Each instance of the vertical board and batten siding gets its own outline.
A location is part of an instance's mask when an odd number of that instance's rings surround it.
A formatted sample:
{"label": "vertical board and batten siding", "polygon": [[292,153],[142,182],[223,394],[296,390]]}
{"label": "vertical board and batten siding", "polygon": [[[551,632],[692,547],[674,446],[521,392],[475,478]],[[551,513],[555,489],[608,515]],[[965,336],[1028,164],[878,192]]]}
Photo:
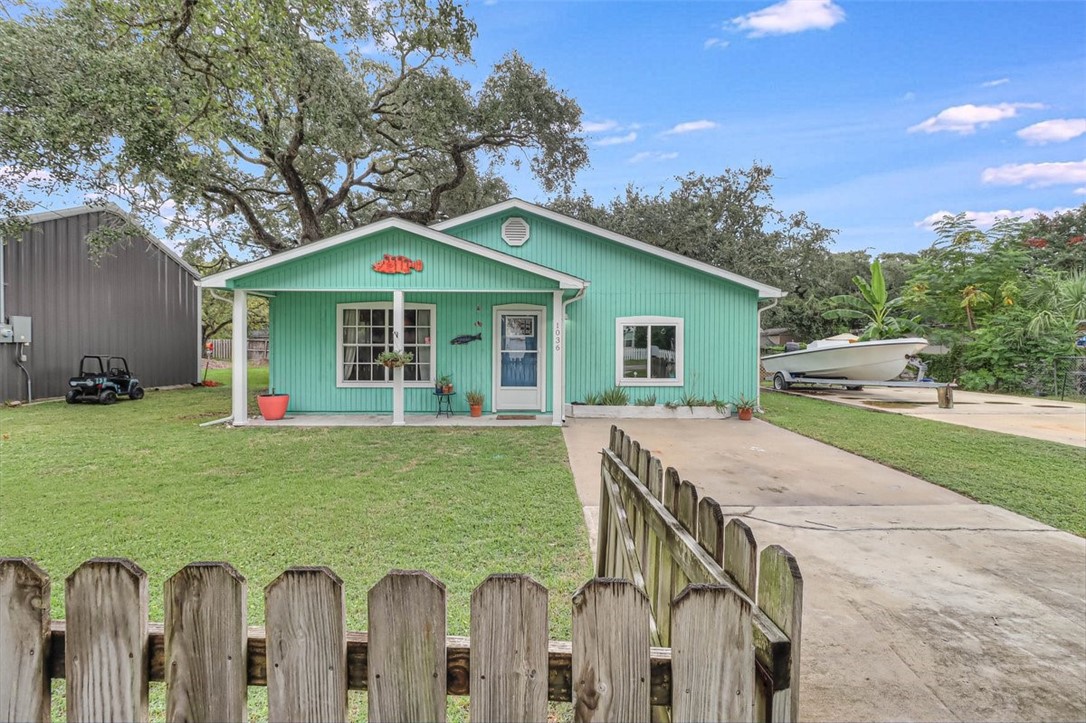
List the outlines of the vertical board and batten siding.
{"label": "vertical board and batten siding", "polygon": [[[26,350],[35,399],[62,396],[67,390],[67,379],[76,373],[82,354],[113,354],[127,357],[130,367],[145,386],[166,386],[196,381],[198,352],[198,292],[194,275],[147,238],[133,237],[125,244],[116,245],[97,261],[90,259],[85,237],[102,224],[106,211],[95,211],[34,222],[19,239],[9,240],[2,247],[7,316],[31,316],[33,340]],[[25,376],[15,364],[16,344],[0,344],[0,397],[4,400],[26,400]]]}
{"label": "vertical board and batten siding", "polygon": [[[398,229],[390,229],[381,233],[310,255],[282,265],[255,272],[232,281],[232,288],[263,290],[354,290],[395,289],[436,291],[491,290],[551,290],[559,288],[555,281]],[[371,266],[386,254],[423,260],[423,272],[387,274],[375,272]]]}
{"label": "vertical board and batten siding", "polygon": [[[684,318],[684,387],[628,387],[631,401],[654,394],[658,403],[677,400],[684,392],[728,400],[739,394],[754,396],[757,358],[756,335],[758,293],[754,290],[518,210],[512,210],[465,226],[446,229],[446,233],[591,281],[584,299],[569,306],[566,333],[566,366],[567,402],[582,400],[586,394],[601,392],[615,385],[616,318],[630,316],[675,316]],[[511,216],[523,216],[531,226],[530,239],[521,247],[510,247],[501,240],[501,224]]]}
{"label": "vertical board and batten siding", "polygon": [[[336,387],[337,304],[356,302],[382,302],[391,304],[392,293],[338,293],[280,292],[271,300],[270,315],[271,338],[270,373],[277,389],[290,391],[290,412],[388,413],[392,404],[392,386],[378,388]],[[405,293],[405,304],[436,304],[437,328],[434,349],[434,369],[437,375],[451,373],[457,394],[453,399],[453,413],[468,413],[465,392],[480,389],[486,396],[485,409],[490,409],[493,348],[493,306],[497,304],[528,304],[545,306],[550,320],[551,293],[494,294],[409,292]],[[405,408],[407,412],[434,413],[437,407],[430,386],[405,388]],[[449,344],[454,337],[482,333],[482,340],[460,345]],[[551,326],[549,322],[540,341],[541,350],[551,349]],[[551,361],[548,356],[546,407],[550,410]]]}

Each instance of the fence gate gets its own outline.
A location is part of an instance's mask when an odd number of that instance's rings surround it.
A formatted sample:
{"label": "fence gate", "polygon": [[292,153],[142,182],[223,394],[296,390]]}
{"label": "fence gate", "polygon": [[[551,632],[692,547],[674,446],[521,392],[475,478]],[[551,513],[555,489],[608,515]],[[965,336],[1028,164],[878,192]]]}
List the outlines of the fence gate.
{"label": "fence gate", "polygon": [[735,649],[753,648],[753,659],[745,672],[754,680],[753,721],[793,721],[798,719],[802,581],[797,562],[789,552],[773,544],[760,552],[751,529],[739,519],[725,520],[719,504],[709,496],[699,500],[695,485],[681,478],[674,468],[663,469],[661,462],[617,427],[612,425],[609,446],[602,451],[601,486],[596,575],[628,580],[644,594],[650,608],[650,628],[653,645],[670,646],[674,655],[685,646],[698,644],[681,634],[688,614],[682,603],[706,584],[729,591],[736,605],[744,605],[744,629],[721,628],[712,639],[723,639]]}

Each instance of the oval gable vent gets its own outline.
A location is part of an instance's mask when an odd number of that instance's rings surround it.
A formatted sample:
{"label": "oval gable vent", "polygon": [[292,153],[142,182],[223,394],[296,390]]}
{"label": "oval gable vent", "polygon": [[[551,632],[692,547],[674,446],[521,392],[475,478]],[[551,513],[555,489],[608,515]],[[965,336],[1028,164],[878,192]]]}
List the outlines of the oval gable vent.
{"label": "oval gable vent", "polygon": [[514,247],[523,245],[529,239],[530,229],[529,225],[523,218],[517,217],[511,217],[502,224],[501,231],[502,239],[509,245]]}

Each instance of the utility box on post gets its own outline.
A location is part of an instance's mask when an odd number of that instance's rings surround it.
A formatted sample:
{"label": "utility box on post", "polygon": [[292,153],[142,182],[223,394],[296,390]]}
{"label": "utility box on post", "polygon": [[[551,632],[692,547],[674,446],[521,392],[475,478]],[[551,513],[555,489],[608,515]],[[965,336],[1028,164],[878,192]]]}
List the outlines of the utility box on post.
{"label": "utility box on post", "polygon": [[11,316],[10,319],[13,335],[12,342],[17,343],[28,344],[32,342],[32,328],[31,317],[27,316]]}

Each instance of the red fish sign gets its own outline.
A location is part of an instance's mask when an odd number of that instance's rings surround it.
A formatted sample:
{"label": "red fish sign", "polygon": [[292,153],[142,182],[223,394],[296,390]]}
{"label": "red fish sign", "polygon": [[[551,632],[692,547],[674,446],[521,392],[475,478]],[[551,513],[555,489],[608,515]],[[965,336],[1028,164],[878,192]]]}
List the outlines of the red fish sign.
{"label": "red fish sign", "polygon": [[381,273],[392,274],[407,274],[413,271],[421,272],[424,268],[422,259],[412,260],[405,256],[400,255],[396,256],[385,254],[382,260],[375,262],[372,267],[374,271]]}

